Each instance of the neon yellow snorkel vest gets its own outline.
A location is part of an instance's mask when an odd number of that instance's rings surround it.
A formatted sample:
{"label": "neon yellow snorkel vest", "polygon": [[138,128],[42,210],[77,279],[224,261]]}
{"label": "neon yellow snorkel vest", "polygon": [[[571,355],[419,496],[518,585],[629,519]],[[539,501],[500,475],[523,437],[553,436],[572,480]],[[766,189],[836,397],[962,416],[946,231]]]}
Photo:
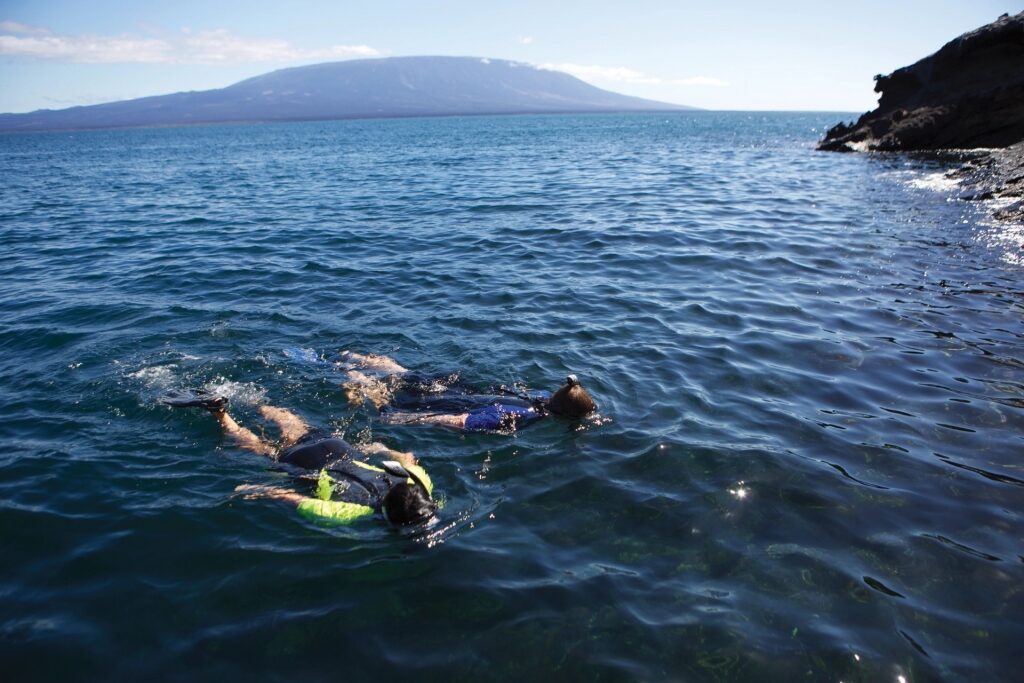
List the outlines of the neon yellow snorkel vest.
{"label": "neon yellow snorkel vest", "polygon": [[[363,504],[331,500],[334,489],[334,481],[324,468],[320,473],[317,485],[315,498],[305,498],[298,505],[299,514],[312,521],[333,526],[350,524],[360,519],[374,514],[374,508]],[[421,480],[427,491],[428,495],[432,495],[432,481],[420,465],[409,465],[404,468],[413,473]],[[353,461],[354,465],[376,472],[385,473],[384,470],[359,461]],[[407,483],[415,485],[414,479],[408,478]]]}

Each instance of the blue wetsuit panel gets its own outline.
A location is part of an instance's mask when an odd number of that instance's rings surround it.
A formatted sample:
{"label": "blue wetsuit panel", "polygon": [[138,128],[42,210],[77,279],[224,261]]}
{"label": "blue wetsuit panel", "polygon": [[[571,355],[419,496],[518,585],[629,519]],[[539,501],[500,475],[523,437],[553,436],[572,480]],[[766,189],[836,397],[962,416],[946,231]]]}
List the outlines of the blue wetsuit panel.
{"label": "blue wetsuit panel", "polygon": [[535,408],[518,405],[497,403],[474,410],[468,414],[465,424],[466,431],[483,431],[514,430],[542,416]]}

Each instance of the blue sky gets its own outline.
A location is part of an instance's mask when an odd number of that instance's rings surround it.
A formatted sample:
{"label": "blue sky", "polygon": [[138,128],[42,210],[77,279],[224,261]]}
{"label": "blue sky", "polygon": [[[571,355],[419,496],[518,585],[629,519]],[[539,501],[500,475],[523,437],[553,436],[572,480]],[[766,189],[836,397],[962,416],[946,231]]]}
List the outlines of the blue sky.
{"label": "blue sky", "polygon": [[289,66],[351,58],[420,55],[459,55],[511,59],[568,71],[597,86],[632,95],[712,109],[864,111],[875,106],[872,77],[918,60],[959,34],[1022,8],[998,0],[861,0],[857,2],[633,0],[629,2],[417,0],[337,1],[97,0],[86,1],[0,0],[0,113],[97,103],[181,91],[222,87],[248,77]]}

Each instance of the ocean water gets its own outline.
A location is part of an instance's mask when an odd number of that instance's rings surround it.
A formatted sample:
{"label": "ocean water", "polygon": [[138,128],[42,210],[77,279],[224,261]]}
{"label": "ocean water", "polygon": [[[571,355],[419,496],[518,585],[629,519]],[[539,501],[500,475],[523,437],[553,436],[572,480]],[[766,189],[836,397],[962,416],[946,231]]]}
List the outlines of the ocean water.
{"label": "ocean water", "polygon": [[[1013,680],[1024,665],[1024,265],[1020,230],[987,222],[985,206],[958,201],[936,158],[819,154],[813,144],[840,114],[685,113],[672,115],[503,117],[331,122],[0,136],[0,656],[6,681],[81,680],[515,680],[858,681]],[[202,411],[173,410],[157,402],[168,391],[199,386],[227,395],[238,420],[260,430],[259,404],[284,406],[356,443],[378,440],[419,455],[444,503],[437,525],[409,534],[374,519],[338,529],[307,522],[285,504],[238,497],[236,485],[288,483],[267,460],[234,447]],[[332,359],[343,349],[387,354],[415,370],[460,371],[465,381],[551,389],[574,371],[598,400],[601,417],[577,425],[551,418],[511,436],[382,424],[374,409],[347,403]]]}

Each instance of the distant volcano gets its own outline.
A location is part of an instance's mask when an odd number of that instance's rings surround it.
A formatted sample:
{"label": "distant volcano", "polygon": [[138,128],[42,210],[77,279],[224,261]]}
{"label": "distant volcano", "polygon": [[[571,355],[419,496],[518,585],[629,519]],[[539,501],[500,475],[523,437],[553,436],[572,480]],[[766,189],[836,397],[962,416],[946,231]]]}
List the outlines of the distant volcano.
{"label": "distant volcano", "polygon": [[594,87],[568,74],[504,60],[460,57],[397,57],[327,63],[279,70],[217,90],[187,92],[60,110],[43,110],[22,114],[0,114],[0,131],[26,131],[180,125],[208,123],[286,121],[457,115],[663,111],[680,111],[694,108],[622,95]]}

